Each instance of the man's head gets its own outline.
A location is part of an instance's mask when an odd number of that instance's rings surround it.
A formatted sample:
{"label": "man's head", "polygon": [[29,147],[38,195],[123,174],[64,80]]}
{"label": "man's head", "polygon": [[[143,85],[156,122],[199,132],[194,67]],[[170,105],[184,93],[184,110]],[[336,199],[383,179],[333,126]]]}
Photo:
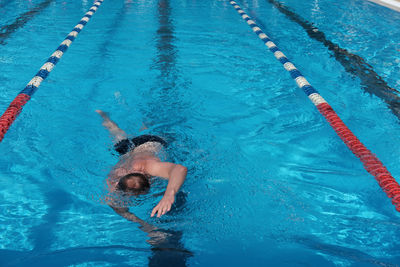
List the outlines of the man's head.
{"label": "man's head", "polygon": [[122,177],[119,181],[116,188],[121,191],[131,194],[135,195],[146,194],[150,188],[150,184],[148,178],[144,175],[140,173],[131,173]]}

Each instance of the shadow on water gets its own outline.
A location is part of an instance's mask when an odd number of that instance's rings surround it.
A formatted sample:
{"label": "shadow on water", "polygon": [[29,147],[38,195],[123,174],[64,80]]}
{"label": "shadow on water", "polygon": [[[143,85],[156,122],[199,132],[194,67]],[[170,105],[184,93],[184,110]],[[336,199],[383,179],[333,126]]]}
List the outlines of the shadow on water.
{"label": "shadow on water", "polygon": [[[186,249],[184,247],[181,240],[183,234],[181,231],[167,230],[160,229],[149,234],[150,238],[147,242],[151,244],[152,246],[151,250],[152,254],[149,258],[148,266],[186,266],[187,259],[193,256],[193,253]],[[176,196],[176,200],[173,208],[169,213],[169,215],[173,215],[178,212],[180,212],[182,208],[186,203],[186,194],[180,191]]]}
{"label": "shadow on water", "polygon": [[[80,247],[73,247],[56,250],[51,249],[57,239],[55,235],[56,231],[55,228],[60,222],[60,214],[64,211],[70,208],[71,203],[75,203],[71,194],[56,188],[49,189],[43,184],[40,189],[44,197],[44,203],[48,203],[48,207],[46,215],[42,217],[42,223],[36,226],[31,228],[31,233],[28,239],[32,240],[33,249],[28,251],[23,251],[4,249],[0,249],[0,266],[67,266],[91,262],[105,262],[117,264],[119,266],[129,266],[129,255],[121,255],[121,251],[151,254],[149,261],[149,266],[185,266],[186,259],[193,254],[184,248],[181,242],[182,233],[178,231],[170,231],[159,229],[153,231],[149,233],[150,238],[148,241],[152,248],[144,248],[119,245]],[[175,212],[185,204],[186,198],[184,194],[180,194],[174,207]]]}
{"label": "shadow on water", "polygon": [[[154,124],[163,125],[163,129],[157,128],[170,143],[176,139],[181,140],[182,138],[171,132],[170,123],[174,124],[186,121],[185,113],[183,104],[180,100],[180,94],[178,86],[179,74],[176,65],[178,50],[174,43],[175,39],[172,15],[172,11],[169,0],[159,0],[157,9],[159,26],[156,33],[156,42],[157,54],[153,62],[151,69],[156,69],[159,73],[156,79],[157,83],[156,87],[151,90],[156,92],[150,100],[144,113],[146,118],[150,120],[150,124]],[[161,234],[164,238],[153,237],[148,241],[152,246],[152,254],[149,258],[148,266],[186,266],[188,258],[193,256],[192,252],[185,249],[182,243],[182,232],[171,230],[159,230],[157,234]],[[174,207],[168,214],[173,215],[181,211],[186,202],[186,194],[181,191],[176,196]],[[160,113],[160,105],[162,105],[164,111]]]}
{"label": "shadow on water", "polygon": [[13,33],[23,26],[38,14],[39,14],[55,0],[45,0],[30,10],[22,14],[11,24],[3,26],[0,29],[0,45],[4,45],[6,44],[5,40],[9,38],[11,35]]}
{"label": "shadow on water", "polygon": [[[331,51],[332,51],[334,58],[344,67],[345,71],[360,79],[362,89],[366,92],[382,99],[393,113],[395,115],[400,119],[400,98],[396,89],[389,86],[384,79],[375,72],[372,66],[365,61],[365,59],[342,48],[337,44],[327,39],[325,34],[316,27],[310,22],[306,20],[283,4],[275,0],[266,0],[271,4],[277,8],[282,13],[288,17],[292,21],[296,23],[305,30],[309,37],[321,43]],[[252,10],[251,14],[264,29],[267,27],[256,17]]]}
{"label": "shadow on water", "polygon": [[[45,184],[36,181],[40,188],[44,198],[44,203],[48,203],[47,213],[42,218],[42,223],[31,228],[29,239],[32,240],[33,249],[29,251],[21,251],[5,250],[7,249],[0,250],[0,266],[23,266],[34,265],[39,262],[41,266],[49,266],[52,260],[48,255],[55,238],[55,228],[60,219],[59,217],[62,211],[67,210],[72,202],[71,195],[64,191],[56,188],[50,188]],[[60,263],[58,258],[54,258],[53,261],[55,260]]]}
{"label": "shadow on water", "polygon": [[[72,195],[64,191],[57,188],[49,188],[47,184],[36,181],[39,186],[44,199],[44,203],[48,204],[47,213],[42,218],[42,223],[31,228],[31,233],[28,240],[32,240],[33,249],[28,251],[20,251],[4,249],[0,250],[0,266],[67,266],[93,261],[101,261],[118,263],[118,266],[130,266],[123,263],[127,261],[126,256],[122,256],[115,253],[111,254],[109,250],[118,249],[141,251],[139,249],[121,246],[87,247],[69,248],[55,251],[51,250],[54,243],[57,239],[55,235],[56,231],[55,229],[60,221],[60,214],[64,211],[68,209],[73,202]],[[50,179],[54,178],[48,173],[43,173]]]}

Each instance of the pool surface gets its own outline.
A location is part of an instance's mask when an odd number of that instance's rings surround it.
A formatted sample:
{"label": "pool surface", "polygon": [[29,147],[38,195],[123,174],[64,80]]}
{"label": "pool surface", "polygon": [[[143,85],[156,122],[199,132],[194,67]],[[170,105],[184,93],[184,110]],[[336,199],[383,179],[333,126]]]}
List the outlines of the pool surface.
{"label": "pool surface", "polygon": [[[13,124],[0,145],[0,266],[338,266],[400,266],[400,215],[374,179],[341,140],[281,65],[227,1],[167,0],[105,0]],[[278,46],[329,103],[354,134],[379,158],[395,178],[400,182],[400,93],[400,13],[365,0],[308,1],[282,0],[237,1],[241,7]],[[23,0],[0,1],[0,109],[2,113],[92,5],[93,1]],[[168,141],[168,160],[188,166],[188,175],[172,210],[161,218],[150,218],[150,212],[161,198],[166,182],[158,180],[148,195],[132,200],[131,212],[159,229],[149,234],[118,215],[105,204],[107,174],[118,160],[109,135],[102,125],[96,109],[105,110],[129,135],[158,134]]]}

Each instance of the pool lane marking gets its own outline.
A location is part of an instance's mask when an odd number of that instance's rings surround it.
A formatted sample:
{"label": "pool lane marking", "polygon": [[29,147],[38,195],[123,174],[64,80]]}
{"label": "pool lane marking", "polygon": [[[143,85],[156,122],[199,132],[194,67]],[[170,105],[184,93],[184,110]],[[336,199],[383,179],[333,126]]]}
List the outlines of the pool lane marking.
{"label": "pool lane marking", "polygon": [[313,88],[307,80],[288,58],[282,53],[276,45],[240,7],[235,1],[230,1],[230,4],[237,10],[239,14],[247,23],[274,55],[281,63],[295,81],[299,88],[301,88],[311,101],[325,118],[337,134],[348,147],[360,160],[363,164],[364,168],[377,180],[380,186],[387,195],[391,199],[393,204],[396,208],[396,210],[400,212],[400,186],[379,159],[359,141],[359,139],[353,134],[323,97],[319,94],[317,90]]}
{"label": "pool lane marking", "polygon": [[[5,40],[11,36],[11,34],[18,30],[20,28],[24,26],[25,24],[50,5],[54,0],[45,0],[30,10],[22,14],[17,18],[15,20],[12,24],[2,26],[0,29],[0,45],[2,45],[6,44]],[[0,8],[4,7],[5,4],[1,5],[0,4]]]}
{"label": "pool lane marking", "polygon": [[71,44],[93,15],[104,0],[97,0],[81,19],[77,25],[73,29],[48,59],[45,64],[41,67],[35,76],[30,80],[26,86],[17,96],[11,103],[4,113],[0,118],[0,142],[3,140],[4,136],[10,127],[22,110],[23,106],[29,101],[32,96],[37,90],[41,83],[45,80]]}
{"label": "pool lane marking", "polygon": [[[399,91],[394,88],[391,88],[388,84],[374,69],[371,65],[367,63],[367,60],[356,54],[351,53],[344,48],[328,39],[325,33],[315,26],[315,24],[306,20],[279,1],[273,0],[266,0],[289,19],[304,29],[308,36],[324,45],[329,51],[331,51],[336,61],[340,63],[344,67],[345,71],[354,76],[359,78],[361,87],[362,90],[383,100],[395,116],[400,120],[400,110],[398,104],[400,101]],[[259,22],[263,27],[262,22]]]}

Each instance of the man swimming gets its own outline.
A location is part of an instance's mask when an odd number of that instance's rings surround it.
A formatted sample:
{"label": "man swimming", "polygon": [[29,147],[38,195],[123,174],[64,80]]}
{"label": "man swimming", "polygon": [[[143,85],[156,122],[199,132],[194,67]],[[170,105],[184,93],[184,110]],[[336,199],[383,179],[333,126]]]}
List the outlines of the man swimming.
{"label": "man swimming", "polygon": [[[120,160],[109,174],[107,182],[111,192],[120,193],[127,195],[135,195],[146,194],[150,187],[150,177],[155,176],[168,179],[168,184],[165,192],[161,200],[153,209],[151,213],[152,218],[155,214],[159,217],[170,211],[171,207],[175,200],[175,196],[185,180],[187,173],[187,168],[181,165],[168,162],[162,162],[156,155],[167,143],[160,137],[152,135],[143,135],[133,138],[128,138],[126,133],[113,122],[106,113],[100,110],[95,110],[103,119],[103,125],[110,133],[113,137],[114,145],[115,150],[120,154]],[[129,220],[140,223],[145,228],[151,226],[137,217],[132,213],[130,213],[128,208],[116,205],[115,201],[108,201],[110,206],[120,215]]]}

